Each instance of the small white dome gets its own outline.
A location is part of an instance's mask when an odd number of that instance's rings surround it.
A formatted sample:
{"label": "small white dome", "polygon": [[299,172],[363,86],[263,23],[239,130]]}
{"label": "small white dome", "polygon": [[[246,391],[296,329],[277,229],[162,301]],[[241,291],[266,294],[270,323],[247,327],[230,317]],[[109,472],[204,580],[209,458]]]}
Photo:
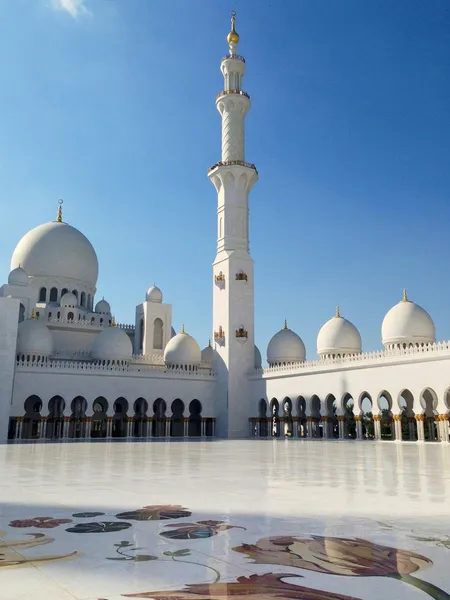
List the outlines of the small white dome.
{"label": "small white dome", "polygon": [[164,351],[164,360],[167,365],[195,365],[201,363],[201,353],[200,348],[195,339],[185,332],[183,328],[181,333],[177,334],[168,342]]}
{"label": "small white dome", "polygon": [[163,297],[162,291],[155,285],[153,285],[147,290],[146,297],[146,301],[158,303],[162,303]]}
{"label": "small white dome", "polygon": [[212,362],[214,358],[214,350],[211,345],[210,342],[207,347],[204,348],[201,352],[201,358],[202,362]]}
{"label": "small white dome", "polygon": [[269,364],[301,362],[305,361],[306,352],[304,344],[301,338],[294,332],[286,327],[287,325],[285,321],[285,327],[274,335],[270,341],[267,348],[267,359]]}
{"label": "small white dome", "polygon": [[409,344],[435,343],[435,328],[434,323],[430,315],[421,307],[408,299],[405,290],[403,300],[390,309],[384,318],[382,325],[382,341],[385,346]]}
{"label": "small white dome", "polygon": [[130,359],[132,356],[132,344],[130,338],[124,330],[115,326],[105,327],[97,336],[92,347],[91,355],[94,360],[122,360]]}
{"label": "small white dome", "polygon": [[78,301],[75,295],[71,292],[66,292],[61,298],[60,302],[60,306],[64,308],[77,308],[78,306]]}
{"label": "small white dome", "polygon": [[255,369],[260,369],[262,366],[262,359],[260,351],[256,345],[254,347],[254,353]]}
{"label": "small white dome", "polygon": [[45,323],[39,320],[31,319],[19,323],[18,330],[17,353],[24,354],[46,356],[50,356],[53,351],[53,338],[51,333]]}
{"label": "small white dome", "polygon": [[262,360],[261,353],[259,350],[258,346],[255,344],[255,369],[260,369],[262,366]]}
{"label": "small white dome", "polygon": [[339,308],[336,309],[336,315],[325,323],[320,330],[317,339],[317,351],[320,357],[324,357],[328,355],[338,355],[355,354],[360,353],[362,344],[360,334],[357,328],[349,321],[340,316]]}
{"label": "small white dome", "polygon": [[110,315],[111,313],[111,308],[109,303],[103,298],[95,304],[95,313],[100,314]]}
{"label": "small white dome", "polygon": [[95,287],[98,276],[98,260],[94,249],[90,242],[80,231],[64,222],[53,221],[38,226],[27,233],[19,242],[14,251],[11,261],[11,270],[20,266],[27,272],[30,277],[69,278],[84,282]]}
{"label": "small white dome", "polygon": [[11,271],[8,277],[8,284],[11,285],[24,286],[28,285],[28,275],[24,269],[19,266]]}

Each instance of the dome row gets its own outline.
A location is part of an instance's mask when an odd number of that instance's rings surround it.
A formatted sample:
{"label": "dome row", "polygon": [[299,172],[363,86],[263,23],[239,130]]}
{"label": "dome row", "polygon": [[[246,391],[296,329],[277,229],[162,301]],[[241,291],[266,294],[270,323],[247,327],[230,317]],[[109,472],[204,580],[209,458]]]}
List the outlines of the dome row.
{"label": "dome row", "polygon": [[[382,324],[382,342],[386,349],[401,347],[405,348],[414,345],[435,343],[435,326],[429,314],[421,307],[408,299],[405,291],[402,301],[395,305],[386,315]],[[335,316],[324,324],[320,330],[317,339],[317,352],[320,358],[342,356],[361,353],[362,349],[361,337],[357,328],[349,321],[341,316],[338,307]],[[270,341],[267,348],[267,360],[270,365],[286,364],[305,361],[306,353],[303,341],[297,334],[288,328],[286,321],[284,328],[275,334]]]}

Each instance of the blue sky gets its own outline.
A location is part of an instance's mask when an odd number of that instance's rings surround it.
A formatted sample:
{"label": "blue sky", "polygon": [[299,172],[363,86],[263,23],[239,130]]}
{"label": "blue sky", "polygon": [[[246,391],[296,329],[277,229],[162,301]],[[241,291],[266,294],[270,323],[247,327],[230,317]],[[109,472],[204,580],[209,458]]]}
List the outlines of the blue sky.
{"label": "blue sky", "polygon": [[204,0],[10,0],[0,3],[0,76],[0,196],[1,200],[0,275],[6,281],[11,253],[22,235],[36,225],[55,218],[58,198],[64,198],[64,219],[85,233],[97,250],[100,264],[99,295],[109,299],[118,321],[131,322],[148,286],[156,281],[173,307],[174,321],[206,345],[211,329],[211,268],[216,246],[216,194],[206,176],[207,168],[220,159],[220,120],[213,101],[222,87],[219,60],[225,54],[230,8],[237,11],[237,29],[242,39],[238,50],[248,59],[244,88],[252,95],[252,108],[247,118],[247,160],[256,163],[261,177],[251,194],[251,251],[255,261],[256,340],[263,353],[271,335],[282,327],[284,318],[305,341],[308,357],[315,358],[317,331],[340,304],[342,313],[361,330],[364,350],[379,349],[381,322],[386,311],[401,298],[402,287],[435,318],[438,339],[450,339],[450,77],[450,6],[447,0],[279,0],[234,0],[233,4]]}

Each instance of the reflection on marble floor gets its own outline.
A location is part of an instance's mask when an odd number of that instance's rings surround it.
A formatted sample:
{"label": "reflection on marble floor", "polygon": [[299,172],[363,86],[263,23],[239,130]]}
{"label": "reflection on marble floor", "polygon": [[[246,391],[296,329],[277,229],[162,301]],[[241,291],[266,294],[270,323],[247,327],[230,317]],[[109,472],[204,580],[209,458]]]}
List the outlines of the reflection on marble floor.
{"label": "reflection on marble floor", "polygon": [[193,443],[74,444],[5,446],[0,448],[0,587],[2,600],[115,600],[127,598],[157,598],[170,600],[245,598],[321,600],[450,599],[450,514],[448,510],[450,449],[442,446],[296,441],[291,440]]}

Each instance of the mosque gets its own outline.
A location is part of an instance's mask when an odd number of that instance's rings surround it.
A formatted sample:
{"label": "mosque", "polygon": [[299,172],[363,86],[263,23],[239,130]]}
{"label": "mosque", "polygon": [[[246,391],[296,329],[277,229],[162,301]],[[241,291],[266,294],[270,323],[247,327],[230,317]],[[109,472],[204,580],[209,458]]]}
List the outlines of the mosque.
{"label": "mosque", "polygon": [[96,298],[99,266],[95,248],[82,233],[64,221],[60,204],[56,220],[38,226],[24,235],[13,252],[8,282],[0,288],[0,442],[32,440],[51,441],[111,439],[279,437],[432,441],[449,442],[450,386],[450,343],[435,341],[435,326],[429,314],[406,296],[386,314],[382,324],[383,351],[363,354],[360,332],[337,309],[335,315],[321,327],[317,340],[318,360],[307,360],[302,338],[286,325],[272,337],[267,348],[267,368],[262,368],[261,355],[254,343],[254,264],[249,252],[249,193],[259,177],[255,165],[245,161],[245,117],[250,107],[250,97],[241,87],[247,63],[237,52],[239,39],[233,14],[228,40],[229,52],[219,63],[225,83],[215,102],[222,121],[222,157],[207,173],[218,195],[217,252],[212,268],[213,308],[212,341],[203,351],[184,328],[177,334],[172,327],[172,305],[165,303],[161,289],[153,285],[136,308],[134,324],[116,324],[109,302]]}

